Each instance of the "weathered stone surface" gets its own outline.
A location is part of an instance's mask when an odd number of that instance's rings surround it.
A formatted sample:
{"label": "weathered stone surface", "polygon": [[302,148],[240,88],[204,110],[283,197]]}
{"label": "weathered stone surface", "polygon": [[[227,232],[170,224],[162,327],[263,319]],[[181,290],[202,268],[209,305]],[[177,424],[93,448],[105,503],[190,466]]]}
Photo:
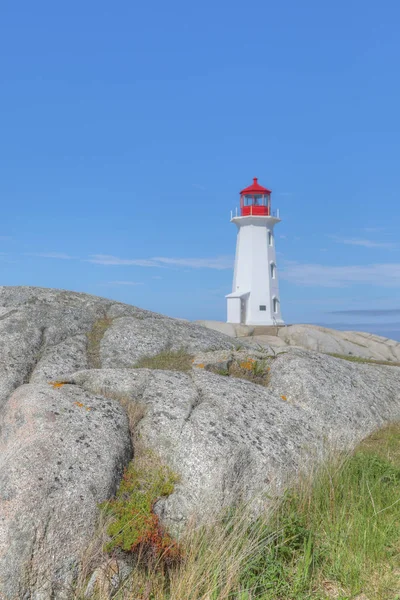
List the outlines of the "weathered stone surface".
{"label": "weathered stone surface", "polygon": [[202,350],[216,350],[233,348],[234,344],[230,338],[221,334],[197,325],[149,313],[143,314],[140,318],[122,317],[115,319],[104,335],[101,344],[101,364],[105,367],[131,367],[143,356],[156,354],[167,348],[174,350],[185,348],[190,353]]}
{"label": "weathered stone surface", "polygon": [[229,337],[185,321],[170,318],[154,313],[89,295],[50,289],[23,287],[0,287],[0,406],[14,389],[23,383],[47,381],[61,372],[69,372],[90,367],[130,367],[141,357],[155,354],[168,347],[175,349],[185,348],[189,351],[227,349],[236,345]]}
{"label": "weathered stone surface", "polygon": [[267,388],[234,378],[218,376],[195,367],[190,374],[145,370],[109,369],[78,372],[70,380],[93,393],[118,394],[145,405],[148,409],[140,424],[141,439],[159,453],[182,478],[172,495],[159,503],[158,509],[165,522],[176,529],[193,513],[205,519],[242,496],[249,500],[261,492],[281,488],[286,478],[309,459],[315,461],[329,440],[337,445],[348,448],[383,423],[400,418],[400,369],[394,367],[360,365],[306,351],[292,350],[276,357],[271,364],[271,380]]}
{"label": "weathered stone surface", "polygon": [[255,330],[254,326],[245,325],[239,324],[228,323],[219,321],[205,320],[199,320],[195,322],[195,323],[224,334],[234,338],[238,338],[252,336]]}
{"label": "weathered stone surface", "polygon": [[0,462],[0,597],[5,599],[30,598],[37,600],[71,597],[73,579],[82,553],[94,529],[98,512],[98,503],[107,499],[113,494],[119,482],[124,467],[131,456],[130,439],[126,415],[117,402],[88,394],[75,385],[53,390],[48,384],[20,386],[8,400],[1,413]]}
{"label": "weathered stone surface", "polygon": [[400,362],[400,342],[365,332],[349,331],[340,331],[319,326],[299,324],[282,327],[255,327],[230,324],[217,321],[198,321],[211,330],[223,332],[233,338],[241,337],[242,342],[256,346],[258,345],[276,348],[295,347],[307,349],[329,354],[351,355],[369,359],[396,362]]}
{"label": "weathered stone surface", "polygon": [[393,340],[389,340],[385,338],[367,333],[347,331],[338,331],[316,326],[302,325],[290,325],[292,326],[280,328],[277,336],[291,346],[299,346],[308,349],[326,353],[334,353],[346,355],[352,355],[371,359],[400,362],[400,343]]}

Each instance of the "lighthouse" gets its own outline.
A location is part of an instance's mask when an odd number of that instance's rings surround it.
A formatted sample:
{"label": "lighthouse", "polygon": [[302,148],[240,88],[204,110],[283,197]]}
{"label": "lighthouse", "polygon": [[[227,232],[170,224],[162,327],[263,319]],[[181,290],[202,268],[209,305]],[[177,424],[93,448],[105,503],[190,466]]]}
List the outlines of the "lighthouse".
{"label": "lighthouse", "polygon": [[281,314],[276,257],[274,226],[280,222],[279,213],[271,211],[271,191],[259,184],[257,178],[253,178],[253,184],[240,192],[240,212],[236,211],[236,215],[231,214],[231,222],[237,226],[237,240],[232,293],[226,296],[227,300],[227,322],[264,326],[284,324]]}

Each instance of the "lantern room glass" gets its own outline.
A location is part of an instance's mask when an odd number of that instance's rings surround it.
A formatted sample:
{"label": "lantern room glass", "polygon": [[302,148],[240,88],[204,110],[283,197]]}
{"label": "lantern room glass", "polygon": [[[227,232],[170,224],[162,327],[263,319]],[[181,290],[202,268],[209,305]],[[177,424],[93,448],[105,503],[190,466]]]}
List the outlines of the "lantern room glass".
{"label": "lantern room glass", "polygon": [[269,193],[264,193],[260,194],[254,193],[241,194],[241,212],[242,216],[257,215],[262,216],[266,216],[270,215],[271,202]]}

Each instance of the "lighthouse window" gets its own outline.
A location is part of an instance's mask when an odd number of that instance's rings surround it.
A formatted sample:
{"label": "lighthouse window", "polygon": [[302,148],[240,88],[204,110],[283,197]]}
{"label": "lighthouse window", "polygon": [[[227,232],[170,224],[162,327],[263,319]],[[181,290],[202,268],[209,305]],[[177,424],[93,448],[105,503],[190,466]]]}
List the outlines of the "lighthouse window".
{"label": "lighthouse window", "polygon": [[266,305],[260,305],[259,308],[260,311],[266,311]]}
{"label": "lighthouse window", "polygon": [[271,232],[269,230],[268,235],[268,242],[269,246],[272,246],[273,244],[273,237]]}
{"label": "lighthouse window", "polygon": [[276,268],[274,263],[271,263],[270,266],[271,278],[273,278],[273,280],[276,276]]}
{"label": "lighthouse window", "polygon": [[274,297],[273,300],[273,312],[276,313],[278,312],[278,302],[279,302],[277,298]]}

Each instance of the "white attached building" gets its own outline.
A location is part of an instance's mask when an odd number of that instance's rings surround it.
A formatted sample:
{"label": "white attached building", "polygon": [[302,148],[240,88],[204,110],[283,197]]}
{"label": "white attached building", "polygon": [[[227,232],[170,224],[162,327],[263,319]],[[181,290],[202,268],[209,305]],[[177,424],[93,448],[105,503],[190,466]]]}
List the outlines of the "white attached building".
{"label": "white attached building", "polygon": [[271,191],[258,184],[257,178],[253,178],[253,184],[240,192],[240,214],[231,215],[231,220],[238,228],[232,293],[227,296],[227,323],[239,323],[253,325],[284,325],[281,314],[276,258],[274,226],[280,222],[279,214],[273,214],[271,210]]}

